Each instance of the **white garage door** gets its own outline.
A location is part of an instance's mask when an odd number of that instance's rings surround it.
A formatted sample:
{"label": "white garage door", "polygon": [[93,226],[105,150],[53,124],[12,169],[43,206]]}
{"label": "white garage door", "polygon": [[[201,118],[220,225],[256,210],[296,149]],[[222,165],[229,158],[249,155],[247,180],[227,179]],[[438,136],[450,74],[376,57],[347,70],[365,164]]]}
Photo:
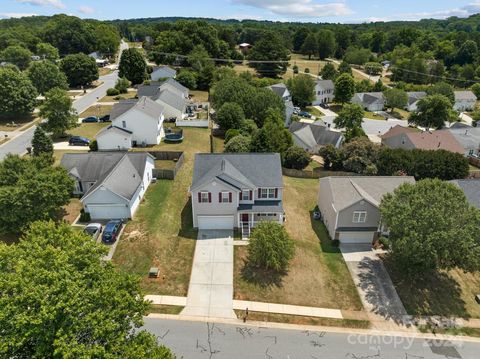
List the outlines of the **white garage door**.
{"label": "white garage door", "polygon": [[197,216],[198,226],[199,229],[233,229],[234,225],[234,216]]}
{"label": "white garage door", "polygon": [[130,218],[130,213],[128,208],[124,205],[88,205],[88,210],[90,214],[91,219],[117,219]]}
{"label": "white garage door", "polygon": [[346,244],[348,243],[353,244],[357,243],[362,244],[371,244],[373,240],[374,232],[340,232],[340,234],[339,238],[340,242]]}

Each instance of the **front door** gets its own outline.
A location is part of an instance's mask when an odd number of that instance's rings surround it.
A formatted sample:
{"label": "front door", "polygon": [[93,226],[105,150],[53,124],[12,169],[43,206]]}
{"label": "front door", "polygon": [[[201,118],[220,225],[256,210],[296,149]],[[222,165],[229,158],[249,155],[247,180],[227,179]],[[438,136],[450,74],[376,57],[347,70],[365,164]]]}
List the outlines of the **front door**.
{"label": "front door", "polygon": [[245,213],[241,214],[241,221],[244,222],[248,222],[249,220],[249,215],[248,213]]}

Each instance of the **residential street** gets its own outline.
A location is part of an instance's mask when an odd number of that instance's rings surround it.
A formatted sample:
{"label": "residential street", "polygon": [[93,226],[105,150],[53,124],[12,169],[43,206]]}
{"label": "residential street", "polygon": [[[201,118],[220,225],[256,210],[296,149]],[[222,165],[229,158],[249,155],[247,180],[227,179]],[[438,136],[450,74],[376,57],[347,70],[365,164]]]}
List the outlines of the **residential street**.
{"label": "residential street", "polygon": [[247,358],[251,359],[258,358],[265,359],[281,358],[300,359],[311,358],[315,359],[330,358],[364,359],[368,358],[403,359],[439,359],[446,358],[469,359],[477,358],[480,347],[480,342],[470,342],[430,339],[424,339],[416,335],[408,336],[394,336],[365,334],[360,331],[356,334],[352,333],[339,333],[316,331],[268,328],[245,324],[222,324],[164,319],[153,316],[145,318],[144,328],[158,337],[159,342],[171,348],[177,356],[187,359],[207,358],[224,359]]}
{"label": "residential street", "polygon": [[[105,96],[107,89],[114,86],[118,78],[118,71],[114,71],[113,73],[100,77],[99,81],[104,82],[92,91],[82,96],[73,102],[73,106],[79,114],[84,111],[92,105],[99,99]],[[21,155],[26,153],[26,147],[29,147],[35,130],[36,126],[33,126],[10,140],[0,147],[0,161],[9,153],[17,154]],[[122,51],[128,48],[128,44],[122,41],[120,45],[121,52]]]}

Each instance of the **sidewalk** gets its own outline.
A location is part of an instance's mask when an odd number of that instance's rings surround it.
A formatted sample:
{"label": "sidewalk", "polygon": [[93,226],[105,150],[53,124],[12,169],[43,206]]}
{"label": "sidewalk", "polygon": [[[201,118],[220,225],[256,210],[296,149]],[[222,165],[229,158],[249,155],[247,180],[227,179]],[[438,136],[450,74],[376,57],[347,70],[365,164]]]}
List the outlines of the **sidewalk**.
{"label": "sidewalk", "polygon": [[143,298],[148,301],[151,301],[153,305],[166,305],[185,306],[187,303],[187,297],[172,296],[156,295],[147,295]]}
{"label": "sidewalk", "polygon": [[258,312],[262,312],[278,314],[282,314],[304,316],[325,318],[344,319],[341,310],[336,309],[320,308],[314,307],[300,306],[281,304],[258,302],[237,300],[233,300],[233,308],[239,310],[245,310],[247,307],[249,311]]}

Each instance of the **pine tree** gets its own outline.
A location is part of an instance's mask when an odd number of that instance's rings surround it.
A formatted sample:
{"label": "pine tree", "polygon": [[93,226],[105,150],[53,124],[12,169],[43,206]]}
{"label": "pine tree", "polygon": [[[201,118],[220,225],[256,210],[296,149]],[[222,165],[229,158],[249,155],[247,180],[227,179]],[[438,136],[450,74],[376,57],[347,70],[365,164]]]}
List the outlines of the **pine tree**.
{"label": "pine tree", "polygon": [[33,156],[39,156],[44,154],[48,154],[49,156],[53,156],[53,144],[51,139],[39,125],[35,130],[34,135],[32,141],[32,150]]}

